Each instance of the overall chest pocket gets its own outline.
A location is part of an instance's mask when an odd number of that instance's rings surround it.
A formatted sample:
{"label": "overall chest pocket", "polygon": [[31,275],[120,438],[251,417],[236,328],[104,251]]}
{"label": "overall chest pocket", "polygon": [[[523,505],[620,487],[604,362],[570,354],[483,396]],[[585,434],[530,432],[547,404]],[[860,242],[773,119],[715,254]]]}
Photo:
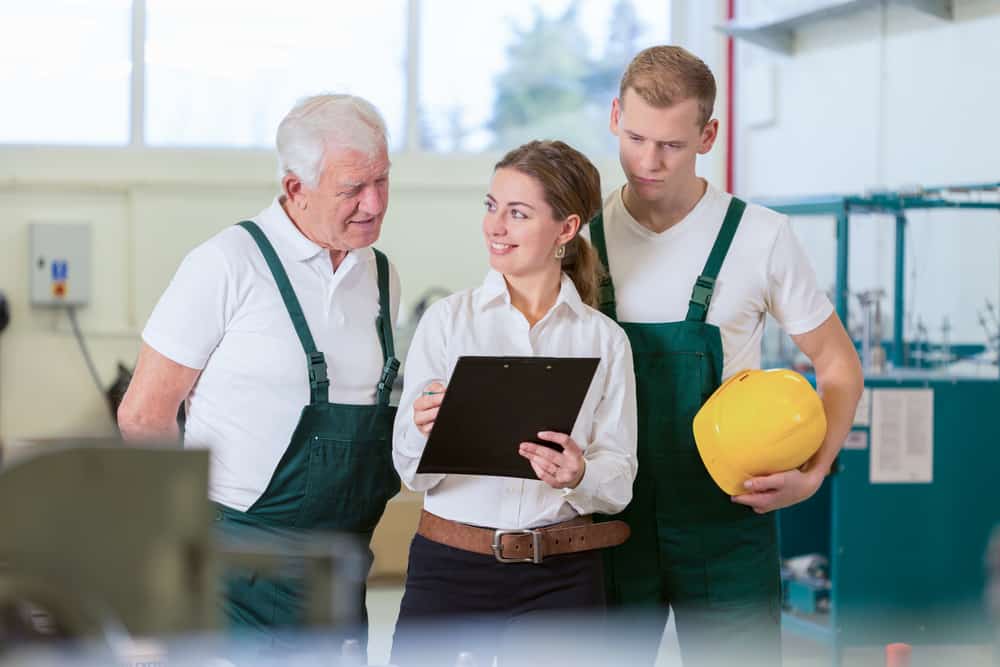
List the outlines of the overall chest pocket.
{"label": "overall chest pocket", "polygon": [[697,457],[691,427],[695,415],[711,391],[707,383],[706,354],[699,351],[648,352],[636,358],[637,396],[640,447],[645,455],[654,459],[667,458],[683,466],[690,465]]}
{"label": "overall chest pocket", "polygon": [[639,456],[640,474],[652,474],[656,480],[657,511],[662,516],[684,523],[706,519],[719,520],[745,517],[748,513],[744,506],[734,504],[713,482],[704,467],[693,434],[693,421],[696,414],[718,386],[721,372],[721,354],[713,354],[711,340],[697,323],[681,323],[664,329],[634,347],[639,415]]}
{"label": "overall chest pocket", "polygon": [[383,514],[387,501],[399,491],[400,483],[391,461],[391,445],[388,439],[362,439],[350,440],[314,435],[309,442],[309,455],[305,496],[303,500],[297,523],[300,528],[332,530],[359,533],[371,533]]}

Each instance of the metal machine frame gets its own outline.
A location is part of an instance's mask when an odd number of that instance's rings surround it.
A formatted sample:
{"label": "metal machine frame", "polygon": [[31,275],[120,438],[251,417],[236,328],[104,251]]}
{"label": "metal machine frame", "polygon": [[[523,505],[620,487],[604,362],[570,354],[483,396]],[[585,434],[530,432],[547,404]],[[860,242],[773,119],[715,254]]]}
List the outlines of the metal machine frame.
{"label": "metal machine frame", "polygon": [[904,290],[905,246],[907,220],[906,211],[916,209],[959,209],[1000,210],[1000,201],[967,201],[951,199],[947,195],[1000,191],[1000,182],[983,184],[921,188],[913,192],[884,192],[865,196],[849,195],[831,195],[789,199],[764,200],[760,203],[776,211],[793,216],[810,216],[833,215],[836,219],[836,276],[834,305],[841,320],[847,323],[849,291],[848,261],[850,242],[849,218],[851,214],[862,213],[891,214],[895,216],[895,263],[892,353],[892,364],[898,368],[905,366],[904,341]]}
{"label": "metal machine frame", "polygon": [[[909,368],[904,337],[904,269],[907,211],[915,209],[961,209],[1000,210],[1000,199],[986,200],[980,195],[1000,191],[1000,183],[926,188],[911,192],[890,192],[858,196],[828,196],[761,202],[775,210],[793,216],[834,216],[836,220],[836,279],[834,300],[837,313],[846,323],[848,311],[849,217],[857,212],[887,214],[895,216],[894,316],[891,355],[893,371],[865,378],[866,391],[933,389],[933,481],[928,483],[872,483],[870,433],[867,423],[853,427],[868,445],[841,451],[837,471],[810,500],[779,512],[782,558],[811,553],[827,556],[830,579],[823,585],[787,585],[786,592],[797,611],[783,613],[783,627],[829,646],[834,666],[842,663],[846,649],[881,646],[897,641],[915,644],[980,643],[990,641],[991,627],[984,600],[987,585],[984,559],[991,530],[1000,524],[1000,505],[995,496],[995,471],[1000,469],[1000,422],[986,418],[1000,405],[1000,383],[996,379],[959,377],[944,373]],[[820,612],[814,602],[822,599],[830,610]]]}

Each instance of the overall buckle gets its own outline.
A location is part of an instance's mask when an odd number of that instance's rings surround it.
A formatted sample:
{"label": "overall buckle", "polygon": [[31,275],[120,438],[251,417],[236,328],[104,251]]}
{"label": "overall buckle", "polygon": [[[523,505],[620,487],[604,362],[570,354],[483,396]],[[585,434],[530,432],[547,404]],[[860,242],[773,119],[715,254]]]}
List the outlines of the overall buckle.
{"label": "overall buckle", "polygon": [[[497,561],[503,563],[530,562],[537,564],[543,561],[541,553],[541,531],[530,529],[512,529],[510,530],[498,529],[494,531],[494,537],[491,546]],[[532,538],[532,543],[533,555],[525,557],[507,557],[503,555],[502,537],[505,535],[530,535]]]}
{"label": "overall buckle", "polygon": [[396,357],[391,357],[385,364],[376,390],[381,393],[392,389],[392,384],[400,366],[400,362]]}
{"label": "overall buckle", "polygon": [[699,276],[694,286],[690,301],[695,304],[707,309],[710,303],[716,279],[705,276]]}
{"label": "overall buckle", "polygon": [[309,377],[311,385],[316,386],[321,386],[329,384],[327,369],[324,356],[322,352],[316,352],[309,355],[310,366],[309,369]]}

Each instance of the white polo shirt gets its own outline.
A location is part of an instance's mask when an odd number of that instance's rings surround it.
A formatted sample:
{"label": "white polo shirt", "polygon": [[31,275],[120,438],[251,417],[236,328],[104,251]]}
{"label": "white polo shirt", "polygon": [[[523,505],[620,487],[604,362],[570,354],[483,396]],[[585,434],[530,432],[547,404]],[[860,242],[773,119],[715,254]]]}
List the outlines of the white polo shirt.
{"label": "white polo shirt", "polygon": [[[454,521],[492,528],[515,529],[545,526],[595,512],[616,514],[629,503],[637,468],[636,447],[637,427],[635,385],[630,344],[622,329],[612,320],[584,304],[570,278],[563,274],[558,301],[533,328],[512,304],[503,274],[491,270],[479,288],[462,291],[433,304],[422,316],[407,354],[404,388],[394,429],[393,460],[403,482],[412,489],[425,491],[424,507],[430,512]],[[413,423],[413,402],[432,380],[448,381],[460,355],[507,356],[596,357],[601,359],[570,437],[583,449],[587,467],[579,486],[572,490],[555,489],[540,480],[466,475],[432,475],[415,473],[427,440]]]}
{"label": "white polo shirt", "polygon": [[[791,228],[788,217],[758,205],[748,204],[718,277],[705,321],[720,327],[724,354],[723,379],[745,369],[760,368],[761,346],[766,314],[770,313],[788,334],[797,335],[814,330],[834,312],[833,304],[817,284],[814,270]],[[658,234],[639,224],[624,206],[621,187],[604,201],[603,216],[608,256],[617,302],[617,315],[620,322],[652,323],[684,321],[695,282],[703,269],[722,224],[732,196],[709,184],[703,197],[682,221]]]}
{"label": "white polo shirt", "polygon": [[[185,447],[203,447],[211,449],[210,499],[244,512],[263,494],[298,422],[301,410],[310,400],[307,359],[265,260],[249,233],[234,224],[188,253],[151,315],[141,336],[146,343],[169,360],[202,371],[186,402]],[[299,233],[277,199],[254,219],[274,247],[290,279],[318,349],[325,354],[330,381],[329,400],[334,403],[374,404],[384,360],[375,324],[379,309],[376,263],[371,247],[349,252],[335,273],[328,252]],[[390,263],[391,316],[394,324],[399,302],[399,278]]]}

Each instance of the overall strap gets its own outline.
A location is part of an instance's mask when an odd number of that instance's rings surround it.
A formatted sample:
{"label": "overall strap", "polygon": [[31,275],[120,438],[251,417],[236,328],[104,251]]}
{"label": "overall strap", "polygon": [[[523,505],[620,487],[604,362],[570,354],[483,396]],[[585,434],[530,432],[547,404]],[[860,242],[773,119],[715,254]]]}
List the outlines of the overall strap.
{"label": "overall strap", "polygon": [[589,224],[591,243],[597,252],[604,269],[599,288],[599,310],[609,317],[617,321],[615,292],[611,276],[603,224],[603,212],[599,211]]}
{"label": "overall strap", "polygon": [[323,353],[317,350],[315,343],[296,295],[285,270],[272,245],[257,224],[252,221],[243,221],[238,224],[248,232],[257,244],[273,276],[299,339],[308,359],[311,404],[328,403],[329,394],[329,381],[327,373],[327,367]]}
{"label": "overall strap", "polygon": [[394,342],[390,312],[389,268],[387,257],[380,251],[373,247],[376,262],[380,308],[376,323],[380,343],[383,351],[384,365],[377,389],[377,402],[382,405],[388,405],[392,388],[396,378],[400,364],[399,360],[395,357]]}
{"label": "overall strap", "polygon": [[705,322],[713,293],[716,280],[746,207],[746,203],[734,196],[732,198],[720,230],[701,274],[697,279],[693,289],[687,314],[686,321]]}

